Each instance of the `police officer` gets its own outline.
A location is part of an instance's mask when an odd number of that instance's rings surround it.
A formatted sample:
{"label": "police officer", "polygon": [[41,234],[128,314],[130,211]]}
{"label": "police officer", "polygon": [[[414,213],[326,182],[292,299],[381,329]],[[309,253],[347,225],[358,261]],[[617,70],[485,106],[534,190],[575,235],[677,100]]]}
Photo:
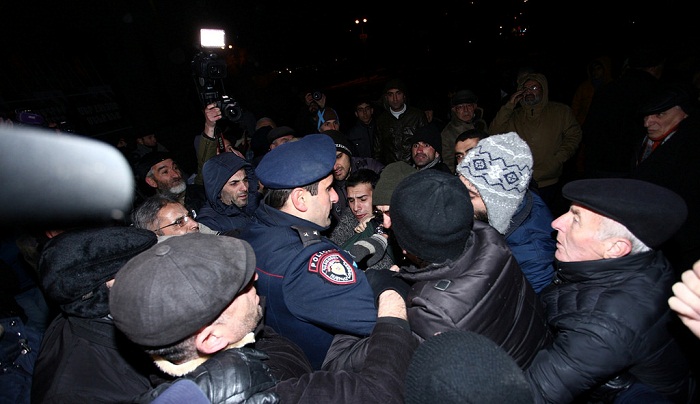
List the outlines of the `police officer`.
{"label": "police officer", "polygon": [[332,187],[333,177],[332,172],[336,158],[336,146],[328,135],[312,134],[274,149],[267,153],[256,168],[256,175],[267,190],[264,200],[255,213],[256,219],[239,237],[249,242],[256,253],[258,278],[256,286],[259,294],[266,297],[266,323],[282,335],[290,339],[301,347],[315,369],[320,369],[335,334],[349,334],[362,337],[370,334],[376,322],[377,314],[372,287],[350,254],[320,234],[330,226],[330,210],[339,197]]}

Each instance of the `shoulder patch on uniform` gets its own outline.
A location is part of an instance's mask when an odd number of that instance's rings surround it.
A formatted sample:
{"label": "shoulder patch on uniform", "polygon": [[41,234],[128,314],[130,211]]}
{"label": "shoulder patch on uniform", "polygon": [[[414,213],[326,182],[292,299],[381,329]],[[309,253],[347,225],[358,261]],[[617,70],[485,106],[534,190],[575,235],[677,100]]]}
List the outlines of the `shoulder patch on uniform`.
{"label": "shoulder patch on uniform", "polygon": [[319,274],[321,277],[334,284],[340,285],[355,284],[357,279],[353,265],[349,262],[336,250],[325,250],[316,253],[310,258],[307,271]]}

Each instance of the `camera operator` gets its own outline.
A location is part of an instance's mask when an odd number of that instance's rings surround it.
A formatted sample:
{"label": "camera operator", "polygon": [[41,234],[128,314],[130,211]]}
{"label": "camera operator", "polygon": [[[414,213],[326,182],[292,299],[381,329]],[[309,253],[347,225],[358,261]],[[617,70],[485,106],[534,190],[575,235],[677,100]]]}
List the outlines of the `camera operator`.
{"label": "camera operator", "polygon": [[295,128],[299,137],[302,137],[308,134],[319,133],[318,126],[319,117],[318,112],[325,109],[327,100],[325,93],[319,90],[310,89],[304,94],[303,99],[305,106],[299,113],[296,120]]}
{"label": "camera operator", "polygon": [[199,185],[203,185],[202,175],[201,174],[204,163],[210,158],[221,153],[219,149],[217,135],[222,135],[224,146],[224,152],[234,152],[240,157],[245,159],[243,153],[232,146],[232,142],[225,135],[225,131],[223,131],[217,126],[217,122],[223,118],[221,109],[217,106],[217,102],[207,105],[203,112],[205,117],[204,130],[194,138],[198,143],[196,148],[198,168],[194,183]]}

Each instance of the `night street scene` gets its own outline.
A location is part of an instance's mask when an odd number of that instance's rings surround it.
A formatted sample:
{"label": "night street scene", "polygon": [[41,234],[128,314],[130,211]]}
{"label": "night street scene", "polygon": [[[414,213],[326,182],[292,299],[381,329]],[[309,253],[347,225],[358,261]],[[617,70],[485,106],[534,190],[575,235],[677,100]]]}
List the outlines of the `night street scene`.
{"label": "night street scene", "polygon": [[[446,120],[450,90],[468,87],[477,93],[486,118],[492,117],[500,105],[502,92],[510,90],[518,67],[535,66],[549,77],[552,98],[568,104],[578,83],[586,78],[586,63],[601,55],[609,56],[618,72],[632,47],[647,44],[661,44],[669,54],[667,73],[688,77],[698,70],[698,35],[686,6],[676,1],[664,2],[661,7],[635,2],[566,2],[542,0],[498,1],[481,0],[464,2],[429,2],[416,7],[402,6],[393,11],[388,5],[365,2],[336,2],[333,7],[312,2],[174,1],[96,1],[53,2],[29,9],[22,2],[5,2],[0,8],[8,23],[2,24],[3,59],[0,86],[0,114],[13,120],[16,110],[30,110],[74,132],[116,144],[119,138],[142,126],[158,127],[160,143],[188,155],[192,137],[200,130],[202,119],[201,104],[190,64],[199,51],[199,29],[208,28],[224,29],[228,48],[215,51],[226,63],[225,93],[255,117],[270,116],[280,125],[293,125],[294,117],[303,106],[303,93],[311,89],[322,89],[345,123],[355,119],[346,105],[361,94],[379,100],[381,87],[390,77],[400,77],[408,84],[411,104],[435,106],[435,115]],[[193,151],[188,163],[195,164]]]}

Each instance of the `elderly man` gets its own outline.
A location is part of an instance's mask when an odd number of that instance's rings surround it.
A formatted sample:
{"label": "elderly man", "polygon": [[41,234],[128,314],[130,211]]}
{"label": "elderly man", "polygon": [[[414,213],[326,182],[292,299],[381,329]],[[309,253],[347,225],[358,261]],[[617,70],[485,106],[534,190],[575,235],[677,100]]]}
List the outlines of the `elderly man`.
{"label": "elderly man", "polygon": [[234,231],[242,231],[252,220],[252,216],[259,203],[261,196],[258,190],[258,182],[251,164],[244,159],[233,153],[222,153],[207,160],[203,167],[203,178],[207,201],[200,211],[197,217],[198,221],[212,229],[219,232]]}
{"label": "elderly man", "polygon": [[471,90],[465,89],[456,92],[452,97],[450,101],[451,109],[451,117],[450,121],[441,132],[442,142],[442,149],[438,151],[442,154],[443,161],[449,168],[451,172],[455,172],[456,167],[455,154],[453,147],[458,136],[462,133],[470,129],[476,129],[473,122],[477,105],[478,98]]}
{"label": "elderly man", "polygon": [[468,189],[474,210],[474,218],[488,223],[504,236],[523,273],[537,293],[550,283],[554,274],[553,264],[556,243],[551,234],[552,213],[539,196],[529,188],[532,175],[533,160],[527,143],[514,132],[504,134],[494,135],[478,142],[475,148],[469,151],[457,168],[460,179]]}
{"label": "elderly man", "polygon": [[[209,235],[199,233],[170,238],[137,256],[118,272],[110,297],[110,307],[116,326],[132,341],[144,348],[165,373],[195,382],[212,403],[318,403],[319,397],[325,402],[362,402],[403,403],[403,383],[406,370],[416,345],[407,325],[405,303],[395,290],[378,291],[378,319],[367,345],[368,352],[364,367],[360,372],[311,372],[310,365],[299,348],[266,326],[260,332],[262,314],[261,299],[256,292],[256,257],[250,245],[245,241],[231,237]],[[148,402],[164,393],[172,384],[166,382],[142,396],[137,402]]]}
{"label": "elderly man", "polygon": [[554,282],[541,293],[546,308],[548,324],[556,336],[553,343],[538,353],[526,374],[538,402],[571,402],[585,397],[608,402],[625,395],[634,383],[647,386],[676,403],[692,402],[688,362],[668,331],[672,315],[667,303],[674,280],[673,270],[662,253],[656,249],[678,229],[685,219],[687,210],[682,198],[668,189],[643,181],[632,179],[590,179],[573,181],[563,187],[563,196],[572,201],[569,211],[556,219],[551,226],[558,231],[556,257],[558,267]]}
{"label": "elderly man", "polygon": [[656,93],[643,104],[639,111],[643,119],[647,134],[643,139],[638,139],[638,162],[630,177],[651,182],[668,188],[682,196],[688,207],[688,218],[675,235],[661,247],[676,271],[676,275],[680,277],[680,272],[691,267],[700,256],[700,181],[690,180],[700,177],[700,168],[697,163],[697,153],[700,148],[700,121],[695,102],[687,90],[678,86],[666,86]]}
{"label": "elderly man", "polygon": [[336,159],[336,145],[330,137],[324,134],[312,134],[268,152],[256,168],[256,174],[268,192],[255,214],[256,220],[239,236],[251,244],[257,254],[258,286],[261,294],[267,298],[266,318],[269,325],[282,335],[289,338],[303,349],[315,369],[320,369],[335,334],[342,333],[361,337],[369,335],[376,322],[376,310],[371,286],[362,271],[358,269],[352,256],[321,234],[331,225],[330,210],[339,197],[333,187],[333,170]]}
{"label": "elderly man", "polygon": [[204,187],[196,184],[187,184],[182,172],[177,164],[174,160],[171,154],[163,152],[153,152],[147,154],[140,159],[135,167],[135,174],[137,185],[137,191],[143,191],[138,195],[134,205],[137,207],[149,196],[154,193],[169,195],[175,198],[181,203],[186,206],[187,210],[196,215],[205,202],[206,198]]}

